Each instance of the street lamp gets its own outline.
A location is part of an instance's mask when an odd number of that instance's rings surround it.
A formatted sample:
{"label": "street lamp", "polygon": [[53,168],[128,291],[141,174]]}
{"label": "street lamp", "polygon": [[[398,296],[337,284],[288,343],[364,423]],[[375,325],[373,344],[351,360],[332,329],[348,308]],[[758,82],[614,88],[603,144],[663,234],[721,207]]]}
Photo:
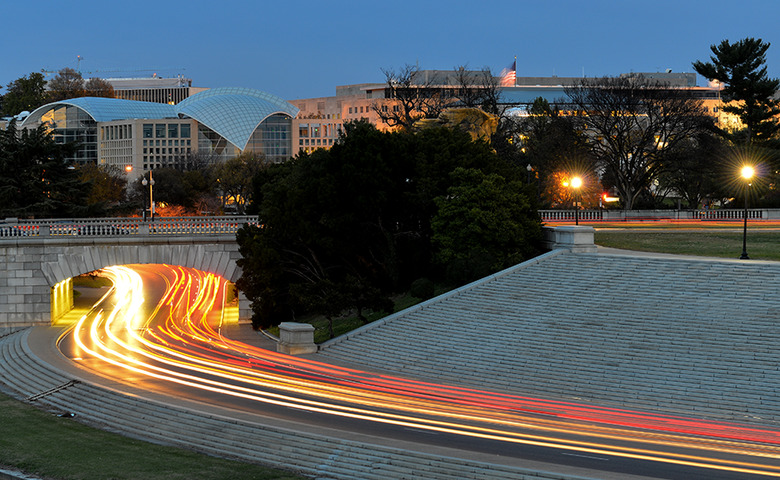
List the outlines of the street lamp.
{"label": "street lamp", "polygon": [[[150,169],[149,176],[149,181],[145,180],[147,179],[143,177],[142,184],[144,187],[149,186],[149,196],[150,202],[149,200],[150,209],[149,207],[150,215],[150,219],[153,220],[155,211],[153,199],[153,185],[156,183],[153,179],[152,172]],[[144,203],[143,220],[146,221],[146,211],[145,200]]]}
{"label": "street lamp", "polygon": [[748,219],[748,189],[751,185],[751,180],[755,172],[753,167],[749,166],[744,166],[741,171],[741,175],[745,181],[745,187],[744,191],[745,201],[744,211],[743,242],[743,247],[740,259],[750,259],[746,250],[747,217]]}
{"label": "street lamp", "polygon": [[530,179],[531,173],[533,169],[532,165],[529,163],[526,168],[527,170],[527,184],[530,184]]}
{"label": "street lamp", "polygon": [[575,225],[578,225],[579,217],[579,190],[583,183],[581,177],[576,176],[571,179],[571,185],[574,190],[574,196],[575,218]]}

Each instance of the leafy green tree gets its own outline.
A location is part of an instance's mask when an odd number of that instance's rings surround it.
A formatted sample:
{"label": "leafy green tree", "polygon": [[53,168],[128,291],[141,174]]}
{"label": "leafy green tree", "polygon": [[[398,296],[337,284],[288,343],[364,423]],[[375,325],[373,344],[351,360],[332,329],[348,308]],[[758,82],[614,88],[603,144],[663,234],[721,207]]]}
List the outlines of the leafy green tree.
{"label": "leafy green tree", "polygon": [[58,217],[81,217],[90,214],[85,200],[88,194],[88,185],[79,180],[77,170],[65,160],[72,152],[73,146],[69,144],[57,144],[43,125],[36,129],[17,130],[15,122],[11,122],[6,131],[0,131],[0,202],[0,216],[45,218]]}
{"label": "leafy green tree", "polygon": [[348,309],[377,311],[389,308],[388,296],[394,292],[405,290],[413,280],[433,274],[442,268],[433,264],[432,221],[438,209],[435,198],[446,195],[451,184],[450,173],[459,167],[475,169],[488,175],[497,174],[511,182],[518,179],[517,170],[496,156],[486,142],[473,142],[467,133],[449,128],[431,128],[415,133],[407,132],[381,133],[365,121],[345,125],[345,135],[329,150],[319,150],[262,170],[255,180],[255,210],[262,220],[262,227],[246,227],[239,232],[238,239],[242,257],[239,263],[243,271],[239,286],[253,303],[255,327],[277,323],[328,302],[344,311]]}
{"label": "leafy green tree", "polygon": [[15,80],[7,85],[7,91],[2,98],[2,113],[5,115],[16,115],[24,111],[32,111],[47,102],[46,91],[46,81],[41,73],[34,72]]}
{"label": "leafy green tree", "polygon": [[451,174],[452,184],[446,194],[435,199],[438,211],[432,222],[435,262],[449,268],[449,275],[461,283],[473,280],[518,263],[537,254],[536,248],[541,238],[541,224],[537,213],[532,207],[525,190],[529,188],[519,181],[509,181],[497,174],[487,174],[475,169],[456,168]]}
{"label": "leafy green tree", "polygon": [[745,128],[747,141],[761,141],[774,137],[780,129],[776,116],[780,113],[780,103],[774,97],[780,86],[780,79],[771,78],[767,75],[766,54],[770,44],[758,39],[748,37],[732,44],[727,39],[716,45],[711,45],[712,54],[709,62],[696,61],[692,64],[695,71],[710,80],[716,80],[723,84],[722,97],[725,102],[734,102],[722,107],[724,111],[739,116]]}

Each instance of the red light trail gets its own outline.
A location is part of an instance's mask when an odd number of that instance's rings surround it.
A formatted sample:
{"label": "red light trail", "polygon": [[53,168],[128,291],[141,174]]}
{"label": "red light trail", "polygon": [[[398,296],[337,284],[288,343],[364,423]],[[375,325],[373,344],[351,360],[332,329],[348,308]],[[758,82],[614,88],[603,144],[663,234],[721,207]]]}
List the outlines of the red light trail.
{"label": "red light trail", "polygon": [[[218,276],[186,267],[155,265],[132,265],[105,268],[104,273],[113,283],[113,289],[70,330],[80,356],[91,356],[127,370],[169,382],[257,402],[375,422],[500,441],[779,477],[780,467],[769,462],[780,460],[780,431],[755,426],[549,400],[433,383],[347,368],[273,352],[226,338],[223,333],[227,281]],[[144,278],[163,280],[166,286],[160,299],[153,306],[145,300]],[[724,459],[711,455],[717,451]]]}

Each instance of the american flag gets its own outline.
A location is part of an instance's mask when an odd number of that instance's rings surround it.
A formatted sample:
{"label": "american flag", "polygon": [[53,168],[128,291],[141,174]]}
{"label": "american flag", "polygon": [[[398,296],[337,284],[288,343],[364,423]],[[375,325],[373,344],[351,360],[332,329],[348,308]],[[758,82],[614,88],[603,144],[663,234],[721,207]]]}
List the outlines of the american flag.
{"label": "american flag", "polygon": [[516,57],[511,66],[507,68],[503,69],[500,75],[501,79],[499,84],[504,87],[515,86],[516,78]]}

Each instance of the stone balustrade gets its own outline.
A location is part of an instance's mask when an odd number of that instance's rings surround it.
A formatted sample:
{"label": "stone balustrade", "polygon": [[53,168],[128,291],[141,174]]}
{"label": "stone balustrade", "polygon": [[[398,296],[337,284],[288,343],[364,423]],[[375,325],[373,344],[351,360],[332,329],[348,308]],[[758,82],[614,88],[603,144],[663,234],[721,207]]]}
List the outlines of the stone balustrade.
{"label": "stone balustrade", "polygon": [[35,220],[8,218],[0,222],[0,241],[20,239],[31,237],[63,237],[67,236],[86,237],[115,237],[141,235],[152,235],[163,236],[167,235],[182,236],[221,235],[233,235],[245,224],[258,224],[258,216],[216,216],[212,217],[159,217],[149,222],[137,217],[120,218],[58,219],[47,219]]}

